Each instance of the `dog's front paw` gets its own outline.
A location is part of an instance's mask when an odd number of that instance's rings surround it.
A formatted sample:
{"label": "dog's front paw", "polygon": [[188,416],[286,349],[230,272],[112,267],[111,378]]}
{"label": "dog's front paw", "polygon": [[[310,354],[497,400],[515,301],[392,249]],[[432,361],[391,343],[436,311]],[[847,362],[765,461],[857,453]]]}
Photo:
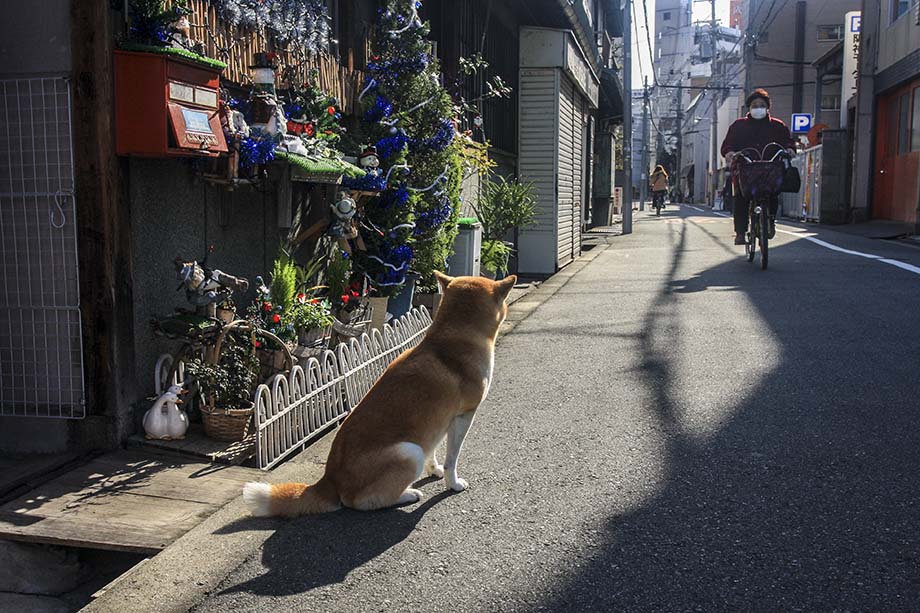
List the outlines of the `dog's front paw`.
{"label": "dog's front paw", "polygon": [[448,483],[448,487],[452,490],[456,492],[462,492],[468,488],[468,482],[461,478],[457,478]]}
{"label": "dog's front paw", "polygon": [[444,477],[444,469],[443,465],[439,464],[434,464],[426,467],[426,472],[429,477],[434,477],[440,479]]}

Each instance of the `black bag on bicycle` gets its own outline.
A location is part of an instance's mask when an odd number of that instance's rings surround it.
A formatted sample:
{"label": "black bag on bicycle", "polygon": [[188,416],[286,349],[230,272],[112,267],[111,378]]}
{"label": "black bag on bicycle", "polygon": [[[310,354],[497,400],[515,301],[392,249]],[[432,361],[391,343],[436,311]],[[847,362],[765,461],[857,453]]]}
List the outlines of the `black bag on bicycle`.
{"label": "black bag on bicycle", "polygon": [[801,188],[801,176],[798,168],[791,164],[791,162],[788,162],[784,172],[782,184],[780,190],[783,193],[798,193]]}

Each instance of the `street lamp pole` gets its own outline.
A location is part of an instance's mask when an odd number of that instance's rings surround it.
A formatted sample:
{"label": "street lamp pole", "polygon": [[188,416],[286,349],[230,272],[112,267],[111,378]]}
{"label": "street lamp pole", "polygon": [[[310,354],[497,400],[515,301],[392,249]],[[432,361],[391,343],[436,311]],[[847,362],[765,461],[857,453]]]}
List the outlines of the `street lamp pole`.
{"label": "street lamp pole", "polygon": [[[718,142],[718,113],[722,98],[720,89],[713,91],[712,112],[711,153],[710,160],[710,185],[708,203],[711,208],[715,208],[717,186]],[[721,79],[717,79],[716,67],[718,63],[716,7],[715,0],[711,0],[711,40],[712,66],[711,70],[712,80],[721,86]]]}

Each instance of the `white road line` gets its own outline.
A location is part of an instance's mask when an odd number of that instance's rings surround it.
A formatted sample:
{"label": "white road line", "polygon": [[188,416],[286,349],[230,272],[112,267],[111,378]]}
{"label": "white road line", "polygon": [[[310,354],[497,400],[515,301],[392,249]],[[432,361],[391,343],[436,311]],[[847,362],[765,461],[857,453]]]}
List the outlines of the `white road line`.
{"label": "white road line", "polygon": [[[901,269],[920,275],[920,268],[911,264],[883,257],[883,256],[846,249],[811,236],[804,236],[799,232],[794,232],[783,230],[777,228],[777,232],[797,237],[801,239],[806,240],[830,250],[849,255],[866,258],[894,266]],[[711,211],[716,215],[728,218],[732,215],[716,211]],[[702,211],[696,207],[690,206],[695,209]]]}
{"label": "white road line", "polygon": [[914,273],[920,275],[920,267],[914,266],[910,264],[903,262],[895,260],[884,258],[877,261],[883,262]]}
{"label": "white road line", "polygon": [[699,212],[705,212],[704,210],[695,206],[691,205],[684,205]]}

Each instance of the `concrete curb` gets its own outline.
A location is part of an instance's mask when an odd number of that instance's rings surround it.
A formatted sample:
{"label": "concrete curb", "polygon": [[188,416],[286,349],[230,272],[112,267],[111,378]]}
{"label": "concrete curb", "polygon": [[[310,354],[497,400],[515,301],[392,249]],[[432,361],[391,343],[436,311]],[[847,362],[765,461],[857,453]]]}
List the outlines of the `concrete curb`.
{"label": "concrete curb", "polygon": [[[250,516],[241,497],[237,497],[158,554],[120,578],[99,597],[81,610],[90,613],[145,613],[153,609],[164,612],[184,612],[195,606],[218,588],[220,583],[238,567],[241,562],[256,552],[275,531],[282,520],[275,518],[254,518]],[[611,245],[609,239],[571,263],[546,281],[516,297],[509,307],[508,316],[499,333],[499,338],[508,333],[560,290],[579,272]],[[322,476],[326,459],[333,439],[333,429],[291,460],[265,476],[268,482],[315,482]]]}

